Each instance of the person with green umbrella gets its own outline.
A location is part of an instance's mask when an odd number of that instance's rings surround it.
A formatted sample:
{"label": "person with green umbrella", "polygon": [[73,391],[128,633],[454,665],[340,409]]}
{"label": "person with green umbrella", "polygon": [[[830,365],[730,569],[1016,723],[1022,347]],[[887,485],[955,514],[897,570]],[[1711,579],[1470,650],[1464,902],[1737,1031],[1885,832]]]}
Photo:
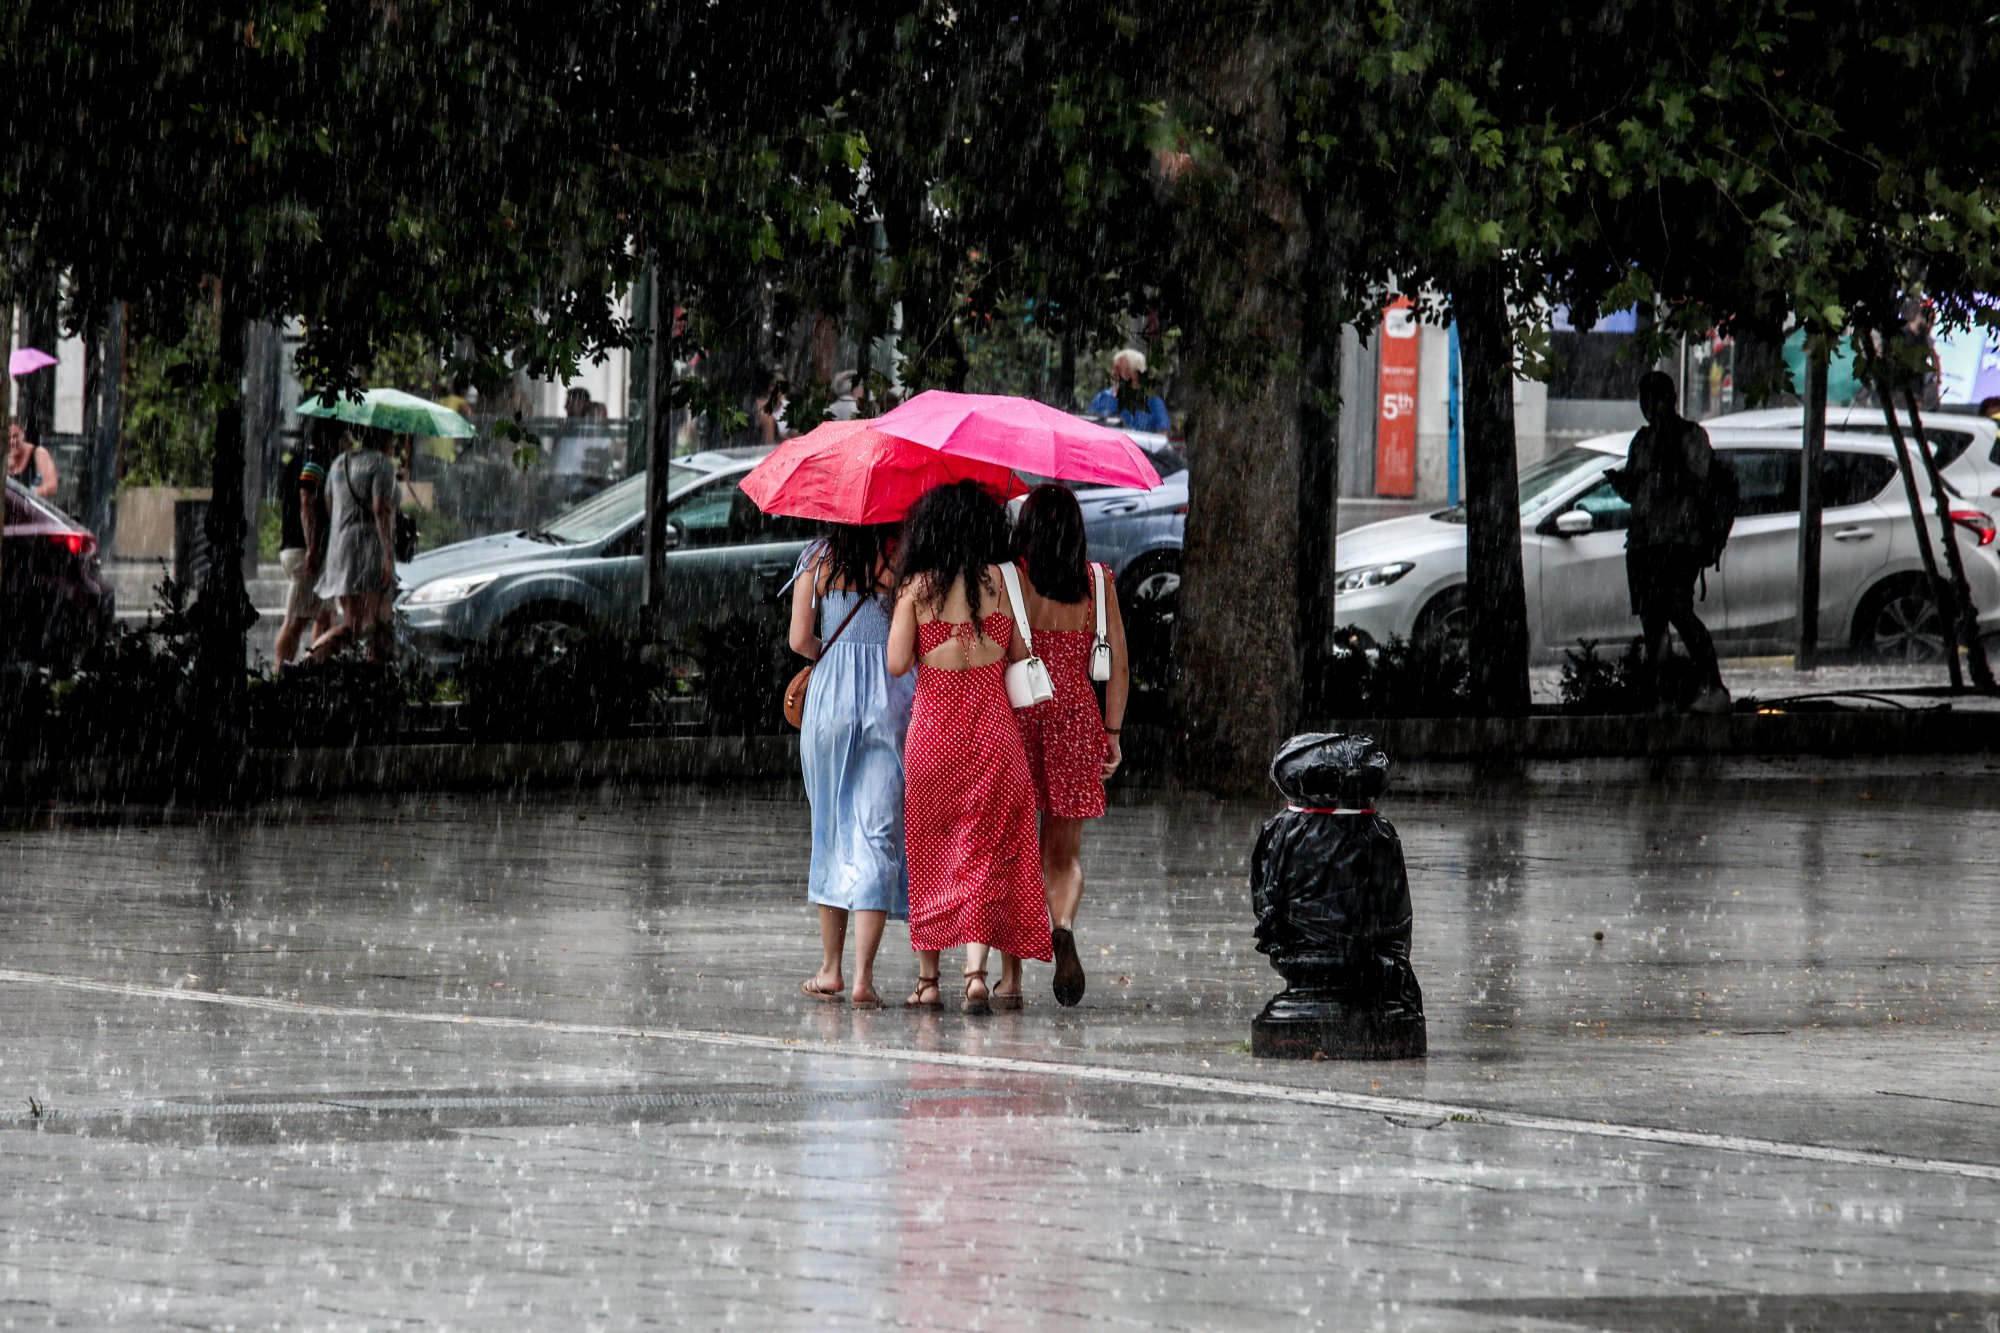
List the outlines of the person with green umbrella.
{"label": "person with green umbrella", "polygon": [[361,639],[371,662],[386,662],[392,644],[391,609],[396,589],[394,562],[394,525],[397,508],[397,476],[392,454],[393,436],[379,428],[365,427],[356,431],[356,446],[336,459],[328,469],[325,489],[331,514],[325,560],[315,592],[339,604],[342,622],[313,641],[311,660],[322,662],[352,640]]}

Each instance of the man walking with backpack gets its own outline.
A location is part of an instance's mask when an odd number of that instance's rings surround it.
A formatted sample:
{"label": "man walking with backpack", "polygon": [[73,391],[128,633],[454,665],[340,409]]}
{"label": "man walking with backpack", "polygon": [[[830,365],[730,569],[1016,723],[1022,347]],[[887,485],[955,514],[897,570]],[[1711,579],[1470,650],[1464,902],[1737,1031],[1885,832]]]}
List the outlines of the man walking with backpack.
{"label": "man walking with backpack", "polygon": [[1695,611],[1695,587],[1705,567],[1718,562],[1734,515],[1732,473],[1715,455],[1705,430],[1679,414],[1676,389],[1670,376],[1654,370],[1641,377],[1639,403],[1648,424],[1637,432],[1628,450],[1627,466],[1607,472],[1606,479],[1632,506],[1626,561],[1632,606],[1642,623],[1645,657],[1664,713],[1673,711],[1665,675],[1670,629],[1678,632],[1704,682],[1691,707],[1696,713],[1721,714],[1731,709],[1712,638]]}

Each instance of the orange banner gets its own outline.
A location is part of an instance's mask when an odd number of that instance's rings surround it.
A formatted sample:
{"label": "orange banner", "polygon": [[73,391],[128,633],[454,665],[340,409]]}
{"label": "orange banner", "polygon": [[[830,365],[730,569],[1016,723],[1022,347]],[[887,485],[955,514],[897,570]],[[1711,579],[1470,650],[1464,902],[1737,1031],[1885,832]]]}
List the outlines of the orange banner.
{"label": "orange banner", "polygon": [[1392,498],[1414,498],[1416,483],[1416,402],[1419,355],[1419,329],[1409,298],[1398,298],[1385,309],[1379,351],[1375,486],[1377,496]]}

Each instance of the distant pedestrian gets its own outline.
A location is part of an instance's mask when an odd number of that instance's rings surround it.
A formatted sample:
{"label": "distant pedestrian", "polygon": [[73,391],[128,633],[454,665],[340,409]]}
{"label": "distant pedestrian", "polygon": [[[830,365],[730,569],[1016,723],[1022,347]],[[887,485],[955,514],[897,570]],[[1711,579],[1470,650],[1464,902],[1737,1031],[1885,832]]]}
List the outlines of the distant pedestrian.
{"label": "distant pedestrian", "polygon": [[1671,709],[1665,673],[1670,647],[1669,628],[1678,632],[1704,682],[1691,707],[1698,713],[1728,713],[1730,704],[1711,635],[1695,611],[1695,588],[1704,568],[1719,556],[1720,543],[1714,539],[1711,472],[1720,466],[1704,428],[1680,416],[1673,379],[1655,370],[1640,378],[1639,404],[1648,424],[1634,435],[1625,467],[1608,471],[1605,478],[1633,508],[1626,540],[1628,585],[1633,611],[1641,620],[1646,661],[1663,711]]}
{"label": "distant pedestrian", "polygon": [[314,638],[327,633],[333,626],[333,606],[320,597],[315,587],[324,563],[328,530],[328,514],[324,487],[327,460],[337,455],[345,428],[331,419],[313,418],[305,439],[284,456],[278,496],[281,532],[279,559],[288,583],[284,617],[274,645],[274,672],[281,674],[294,658],[310,626]]}
{"label": "distant pedestrian", "polygon": [[22,422],[17,418],[9,421],[6,472],[8,477],[40,498],[54,498],[59,488],[59,476],[56,465],[48,449],[29,440]]}
{"label": "distant pedestrian", "polygon": [[[1087,981],[1074,941],[1074,925],[1083,890],[1080,845],[1085,820],[1102,817],[1106,809],[1105,784],[1123,761],[1119,735],[1130,689],[1126,644],[1114,581],[1107,566],[1088,562],[1083,514],[1075,494],[1065,486],[1049,484],[1036,487],[1024,501],[1013,532],[1013,552],[1024,576],[1024,607],[1039,656],[1049,669],[1056,692],[1053,699],[1017,712],[1039,809],[1042,874],[1053,928],[1054,996],[1064,1006],[1079,1003]],[[1003,954],[995,1005],[1017,1007],[1022,993],[1020,960]],[[1105,700],[1101,711],[1093,681],[1093,661],[1101,658]]]}
{"label": "distant pedestrian", "polygon": [[1095,395],[1088,408],[1092,415],[1105,418],[1118,418],[1126,429],[1170,433],[1171,420],[1163,399],[1156,395],[1147,395],[1143,411],[1121,407],[1121,393],[1127,397],[1140,391],[1140,382],[1147,369],[1147,357],[1139,349],[1127,348],[1115,354],[1112,361],[1112,384]]}
{"label": "distant pedestrian", "polygon": [[898,675],[917,670],[916,696],[905,749],[905,836],[909,864],[911,941],[920,958],[919,982],[905,1004],[914,1008],[939,1008],[938,951],[965,944],[963,1009],[976,1015],[992,1011],[985,969],[989,948],[1046,962],[1052,957],[1049,917],[1036,838],[1034,788],[1003,676],[1007,661],[1026,655],[1015,628],[1023,611],[1005,590],[1008,532],[1004,510],[972,481],[933,490],[917,502],[906,519],[899,563],[898,596],[888,644],[888,667]]}
{"label": "distant pedestrian", "polygon": [[890,674],[885,660],[895,585],[891,561],[896,525],[836,525],[826,541],[808,552],[793,588],[790,646],[814,664],[804,702],[800,743],[802,773],[812,812],[812,849],[807,896],[817,909],[822,947],[821,969],[799,989],[814,1000],[838,1001],[843,993],[842,960],[850,922],[855,936],[854,977],[848,997],[855,1008],[881,1008],[873,968],[887,919],[908,916],[908,876],[904,851],[904,747],[916,684],[911,678]]}
{"label": "distant pedestrian", "polygon": [[860,416],[862,406],[860,398],[864,385],[857,373],[851,369],[836,373],[832,383],[833,398],[826,412],[827,418],[833,420],[853,420]]}
{"label": "distant pedestrian", "polygon": [[759,440],[765,445],[775,445],[790,437],[792,433],[786,420],[789,403],[789,383],[783,375],[774,375],[766,392],[756,403],[756,418]]}
{"label": "distant pedestrian", "polygon": [[315,588],[319,596],[338,601],[342,622],[313,641],[312,660],[323,661],[351,640],[362,640],[370,662],[387,662],[392,639],[391,614],[395,590],[394,527],[397,505],[397,470],[389,452],[391,436],[373,428],[361,430],[358,444],[329,465],[325,486],[330,510],[326,563]]}

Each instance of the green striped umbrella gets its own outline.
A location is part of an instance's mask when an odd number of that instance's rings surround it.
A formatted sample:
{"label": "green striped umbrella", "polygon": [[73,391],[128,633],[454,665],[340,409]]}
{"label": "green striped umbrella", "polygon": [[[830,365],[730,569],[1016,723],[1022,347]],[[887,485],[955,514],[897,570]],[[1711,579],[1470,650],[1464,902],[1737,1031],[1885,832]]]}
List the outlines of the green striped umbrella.
{"label": "green striped umbrella", "polygon": [[358,400],[342,395],[327,407],[317,395],[295,409],[302,415],[333,419],[401,434],[456,438],[469,437],[475,434],[473,426],[457,412],[445,405],[394,389],[379,388],[366,390]]}

